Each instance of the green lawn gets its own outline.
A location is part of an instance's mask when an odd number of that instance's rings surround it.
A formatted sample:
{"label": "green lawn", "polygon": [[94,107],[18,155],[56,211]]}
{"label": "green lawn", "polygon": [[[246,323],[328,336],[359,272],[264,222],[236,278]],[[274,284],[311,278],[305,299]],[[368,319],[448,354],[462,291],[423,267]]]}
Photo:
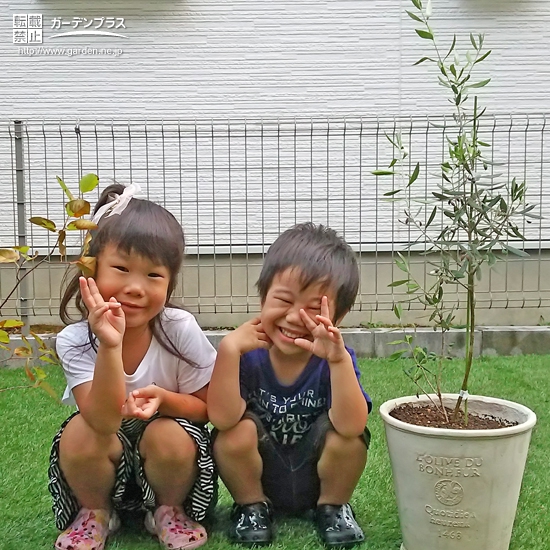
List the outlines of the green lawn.
{"label": "green lawn", "polygon": [[[2,420],[0,440],[0,546],[3,550],[35,550],[52,549],[56,535],[47,487],[47,470],[50,441],[61,422],[68,416],[70,409],[57,404],[41,390],[18,389],[0,393],[0,413]],[[550,474],[547,467],[547,458],[550,454],[550,386],[549,382],[550,357],[540,356],[483,359],[476,364],[469,393],[481,393],[517,401],[531,407],[539,417],[534,432],[510,550],[546,550],[550,537],[550,525],[548,521],[548,508],[550,489]],[[373,550],[399,550],[400,535],[387,452],[377,406],[389,398],[413,393],[407,379],[401,372],[401,363],[382,360],[361,360],[363,383],[376,405],[369,422],[373,437],[368,465],[352,501],[359,521],[365,529],[367,541],[359,548]],[[280,522],[274,548],[299,550],[321,548],[311,523],[300,520]],[[111,539],[107,549],[128,550],[150,550],[159,548],[158,543],[145,533],[126,528]],[[227,548],[229,544],[224,535],[230,503],[227,493],[222,490],[216,524],[211,528],[208,548],[217,549]],[[24,384],[26,380],[23,371],[0,369],[0,388]],[[460,362],[448,362],[446,391],[454,391],[458,386]],[[60,369],[52,368],[48,371],[50,383],[61,393],[64,383]]]}

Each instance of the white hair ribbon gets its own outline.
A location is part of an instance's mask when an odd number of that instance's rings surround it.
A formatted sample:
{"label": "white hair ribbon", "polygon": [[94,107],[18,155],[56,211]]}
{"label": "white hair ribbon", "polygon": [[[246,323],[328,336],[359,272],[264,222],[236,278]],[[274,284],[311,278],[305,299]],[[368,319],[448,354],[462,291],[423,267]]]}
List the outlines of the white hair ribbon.
{"label": "white hair ribbon", "polygon": [[141,189],[138,184],[131,184],[126,186],[122,194],[116,196],[116,198],[99,208],[92,218],[92,222],[97,224],[104,215],[108,217],[115,214],[121,214],[124,210],[132,198],[134,198],[136,194],[140,193]]}

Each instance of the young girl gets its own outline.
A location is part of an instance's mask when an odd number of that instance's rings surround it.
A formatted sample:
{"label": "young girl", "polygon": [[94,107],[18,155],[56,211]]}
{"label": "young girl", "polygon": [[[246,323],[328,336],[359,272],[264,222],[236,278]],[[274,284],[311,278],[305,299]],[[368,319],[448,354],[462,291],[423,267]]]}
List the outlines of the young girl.
{"label": "young girl", "polygon": [[216,354],[192,315],[169,304],[184,253],[184,238],[182,228],[171,214],[159,205],[133,197],[139,187],[114,184],[104,190],[93,214],[98,227],[93,232],[88,255],[97,258],[95,278],[74,277],[68,285],[61,303],[61,318],[68,324],[67,306],[74,296],[82,321],[66,327],[57,337],[57,349],[67,380],[64,403],[77,405],[78,411],[65,422],[54,439],[49,470],[49,485],[57,527],[64,530],[56,540],[56,548],[66,550],[103,550],[107,536],[121,524],[115,510],[146,510],[145,526],[167,549],[189,549],[199,547],[207,541],[206,530],[199,524],[214,499],[216,481],[207,428],[206,394]]}

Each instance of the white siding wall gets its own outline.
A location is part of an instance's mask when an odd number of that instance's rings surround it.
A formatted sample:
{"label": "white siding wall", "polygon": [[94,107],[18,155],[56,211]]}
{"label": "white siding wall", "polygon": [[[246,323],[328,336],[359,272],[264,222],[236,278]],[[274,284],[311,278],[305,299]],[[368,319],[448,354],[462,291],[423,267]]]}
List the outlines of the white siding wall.
{"label": "white siding wall", "polygon": [[[141,0],[96,0],[92,1],[30,0],[23,2],[0,0],[0,119],[65,118],[82,117],[104,119],[244,117],[295,115],[363,115],[424,113],[430,110],[441,111],[446,107],[433,76],[426,78],[427,67],[410,67],[429,43],[422,43],[414,33],[414,23],[403,13],[410,0],[268,0],[163,0],[156,2]],[[494,50],[484,68],[493,78],[493,85],[483,93],[490,96],[490,111],[498,113],[547,111],[550,105],[548,52],[550,48],[550,2],[546,0],[434,0],[434,27],[444,35],[474,31],[486,32],[486,45]],[[42,13],[44,17],[44,47],[123,47],[122,56],[23,56],[12,42],[12,15],[18,13]],[[50,22],[55,16],[70,21],[74,17],[102,17],[125,17],[127,40],[98,37],[48,39],[53,33]]]}

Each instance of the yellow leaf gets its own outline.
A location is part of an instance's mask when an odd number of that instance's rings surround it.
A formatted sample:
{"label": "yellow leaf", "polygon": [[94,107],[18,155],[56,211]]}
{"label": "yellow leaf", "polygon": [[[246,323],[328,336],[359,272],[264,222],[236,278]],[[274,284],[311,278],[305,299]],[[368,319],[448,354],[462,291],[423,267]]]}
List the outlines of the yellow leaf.
{"label": "yellow leaf", "polygon": [[90,277],[95,274],[96,264],[96,258],[88,256],[82,256],[79,260],[70,263],[77,265],[76,266],[80,269],[82,273],[85,277]]}
{"label": "yellow leaf", "polygon": [[28,340],[26,336],[22,335],[21,334],[21,338],[27,348],[32,350],[32,346]]}
{"label": "yellow leaf", "polygon": [[39,355],[39,360],[50,364],[57,365],[60,363],[47,355],[41,355],[40,357]]}
{"label": "yellow leaf", "polygon": [[0,249],[0,263],[13,263],[18,261],[20,256],[19,251],[11,249]]}
{"label": "yellow leaf", "polygon": [[45,391],[53,398],[58,402],[60,401],[60,400],[57,394],[53,388],[51,387],[49,383],[42,380],[38,382],[39,387],[43,389]]}
{"label": "yellow leaf", "polygon": [[6,331],[0,329],[0,342],[4,343],[6,344],[10,342],[9,335]]}
{"label": "yellow leaf", "polygon": [[90,213],[90,203],[83,199],[77,199],[73,200],[66,204],[66,210],[69,216],[79,218],[82,216]]}
{"label": "yellow leaf", "polygon": [[83,251],[82,253],[85,257],[89,250],[89,243],[91,242],[92,238],[92,236],[90,232],[88,232],[84,240],[83,247]]}
{"label": "yellow leaf", "polygon": [[56,176],[57,180],[59,184],[60,185],[70,201],[74,200],[74,196],[73,195],[64,182],[59,176]]}
{"label": "yellow leaf", "polygon": [[39,348],[46,348],[46,346],[44,342],[35,332],[31,330],[30,333],[33,338],[38,342],[39,346]]}
{"label": "yellow leaf", "polygon": [[36,377],[40,380],[44,380],[46,377],[47,376],[45,372],[42,368],[38,367],[35,367],[34,370]]}
{"label": "yellow leaf", "polygon": [[67,225],[67,230],[90,230],[97,229],[97,224],[96,224],[90,220],[78,219]]}
{"label": "yellow leaf", "polygon": [[32,350],[22,346],[20,347],[15,348],[13,354],[19,357],[31,357],[32,355]]}
{"label": "yellow leaf", "polygon": [[34,224],[45,228],[49,230],[49,231],[56,232],[56,227],[54,222],[46,218],[40,217],[33,217],[29,219],[29,221]]}
{"label": "yellow leaf", "polygon": [[13,249],[18,251],[22,253],[22,254],[26,254],[29,251],[30,247],[28,246],[14,246]]}
{"label": "yellow leaf", "polygon": [[59,233],[59,238],[58,243],[59,249],[61,256],[66,256],[66,244],[65,246],[66,231],[64,230],[60,230]]}
{"label": "yellow leaf", "polygon": [[30,381],[33,382],[35,381],[35,377],[32,371],[27,364],[26,366],[25,364],[25,372]]}
{"label": "yellow leaf", "polygon": [[0,328],[11,328],[24,326],[24,322],[20,320],[12,319],[5,319],[7,320],[0,321]]}

